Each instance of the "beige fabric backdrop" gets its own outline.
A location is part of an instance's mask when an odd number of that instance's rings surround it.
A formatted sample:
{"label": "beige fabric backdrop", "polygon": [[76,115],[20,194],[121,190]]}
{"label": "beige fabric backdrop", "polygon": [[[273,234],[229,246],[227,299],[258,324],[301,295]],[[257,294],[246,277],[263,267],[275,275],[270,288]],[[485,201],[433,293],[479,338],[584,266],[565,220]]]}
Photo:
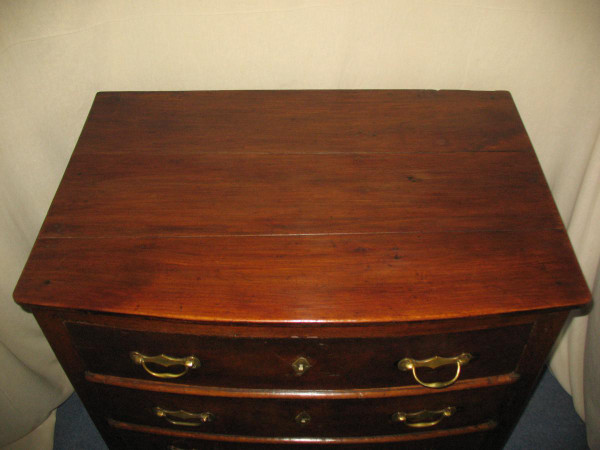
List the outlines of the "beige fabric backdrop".
{"label": "beige fabric backdrop", "polygon": [[[0,368],[0,448],[51,448],[53,410],[72,390],[32,317],[13,304],[11,294],[63,172],[96,91],[105,90],[278,89],[321,88],[409,88],[511,90],[568,229],[588,282],[599,294],[600,213],[600,1],[521,0],[283,1],[191,1],[172,0],[50,1],[0,0]],[[573,394],[577,411],[587,418],[591,448],[600,448],[600,389],[592,382],[600,371],[598,336],[600,314],[596,307],[591,316],[574,319],[555,354],[552,366],[562,385]],[[35,429],[24,441],[14,442]]]}

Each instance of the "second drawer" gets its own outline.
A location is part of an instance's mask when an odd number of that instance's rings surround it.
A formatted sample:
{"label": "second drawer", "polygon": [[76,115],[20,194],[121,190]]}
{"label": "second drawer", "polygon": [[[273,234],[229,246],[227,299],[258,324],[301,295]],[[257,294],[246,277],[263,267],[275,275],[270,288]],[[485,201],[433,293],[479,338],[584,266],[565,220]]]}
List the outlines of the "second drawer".
{"label": "second drawer", "polygon": [[274,437],[321,437],[390,435],[453,428],[479,424],[494,419],[497,415],[508,388],[501,386],[424,395],[388,398],[327,400],[320,399],[240,398],[179,395],[97,385],[97,398],[102,399],[100,408],[103,415],[114,420],[142,425],[217,434]]}

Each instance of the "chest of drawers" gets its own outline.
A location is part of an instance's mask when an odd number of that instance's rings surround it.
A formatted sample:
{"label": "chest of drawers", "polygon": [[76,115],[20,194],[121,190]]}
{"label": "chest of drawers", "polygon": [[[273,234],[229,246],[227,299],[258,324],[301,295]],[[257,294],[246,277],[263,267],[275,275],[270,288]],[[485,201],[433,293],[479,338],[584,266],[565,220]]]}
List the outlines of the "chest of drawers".
{"label": "chest of drawers", "polygon": [[569,310],[589,302],[589,294],[537,160],[508,92],[422,91],[226,91],[216,92],[99,93],[15,291],[15,300],[32,311],[108,446],[117,449],[387,448],[426,449],[501,448],[524,406]]}

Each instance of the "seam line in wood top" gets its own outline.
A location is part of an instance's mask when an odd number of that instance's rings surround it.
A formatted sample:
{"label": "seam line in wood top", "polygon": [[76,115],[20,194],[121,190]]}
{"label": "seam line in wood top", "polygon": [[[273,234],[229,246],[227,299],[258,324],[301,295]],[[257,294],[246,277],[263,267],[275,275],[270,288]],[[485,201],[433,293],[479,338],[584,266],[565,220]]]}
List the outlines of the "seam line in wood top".
{"label": "seam line in wood top", "polygon": [[241,233],[223,234],[201,234],[179,235],[113,235],[91,236],[38,236],[37,240],[66,239],[180,239],[203,238],[256,237],[302,237],[355,236],[392,235],[417,234],[440,234],[495,233],[517,233],[538,232],[544,230],[563,230],[564,228],[559,226],[541,228],[491,229],[457,230],[411,231],[386,231],[364,232],[339,232],[307,233],[267,233],[245,234]]}

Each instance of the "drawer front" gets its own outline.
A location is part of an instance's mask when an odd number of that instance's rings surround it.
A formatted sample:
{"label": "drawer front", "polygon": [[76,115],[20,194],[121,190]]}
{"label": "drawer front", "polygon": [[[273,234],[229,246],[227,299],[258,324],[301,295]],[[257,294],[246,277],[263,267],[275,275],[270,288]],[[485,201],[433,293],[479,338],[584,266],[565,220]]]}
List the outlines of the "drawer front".
{"label": "drawer front", "polygon": [[484,423],[497,416],[507,388],[503,386],[406,397],[367,399],[321,400],[309,399],[262,399],[215,397],[199,397],[103,386],[97,385],[97,395],[102,401],[101,409],[104,416],[117,421],[182,431],[195,431],[204,433],[268,437],[336,437],[393,435],[438,430],[445,430]]}
{"label": "drawer front", "polygon": [[[279,444],[253,443],[241,443],[204,440],[174,436],[120,430],[114,432],[121,440],[123,449],[130,450],[256,450],[275,450],[283,447]],[[291,450],[386,450],[392,448],[407,450],[472,450],[486,448],[482,445],[487,437],[487,433],[478,432],[447,437],[419,440],[412,440],[404,442],[372,444],[295,444],[288,444],[283,448]]]}
{"label": "drawer front", "polygon": [[[202,336],[130,330],[76,323],[66,323],[73,341],[88,370],[100,374],[209,386],[269,389],[329,389],[362,388],[417,385],[416,377],[424,383],[448,382],[457,375],[458,365],[454,359],[436,368],[423,367],[398,369],[398,363],[406,358],[420,361],[435,357],[456,357],[463,354],[473,355],[468,364],[461,365],[459,379],[466,379],[511,373],[515,368],[530,331],[531,324],[483,330],[477,330],[435,335],[356,339],[342,338],[314,339],[304,338],[270,339]],[[189,358],[175,361],[163,360],[162,364],[173,364],[166,367],[151,359],[139,360],[140,356],[154,357],[162,354],[175,358]],[[164,373],[173,375],[162,379]],[[136,361],[131,354],[139,355]]]}

